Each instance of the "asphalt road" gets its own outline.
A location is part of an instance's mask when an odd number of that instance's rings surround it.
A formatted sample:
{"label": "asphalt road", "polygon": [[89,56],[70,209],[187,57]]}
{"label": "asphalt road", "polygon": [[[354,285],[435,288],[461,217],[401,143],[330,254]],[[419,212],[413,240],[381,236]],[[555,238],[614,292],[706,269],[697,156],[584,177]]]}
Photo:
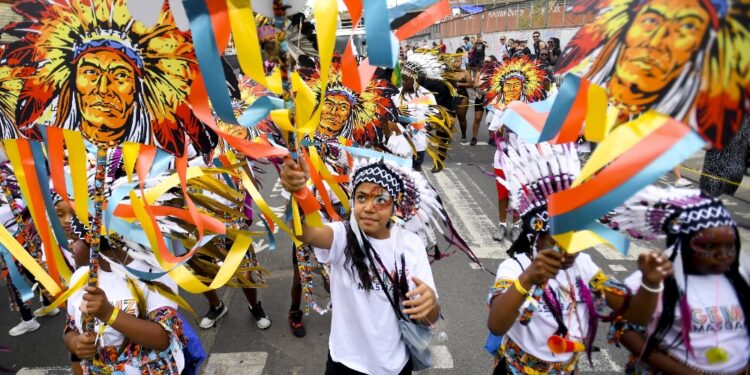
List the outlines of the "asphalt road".
{"label": "asphalt road", "polygon": [[[322,374],[326,358],[330,315],[320,316],[313,312],[304,319],[308,335],[300,339],[291,335],[287,322],[292,274],[290,242],[284,235],[277,235],[277,250],[259,252],[259,261],[272,272],[268,287],[259,291],[260,299],[273,324],[267,331],[257,330],[240,291],[225,288],[220,291],[231,312],[214,328],[200,332],[204,345],[211,356],[203,372],[207,374]],[[473,264],[460,252],[432,264],[445,320],[438,323],[439,339],[434,343],[435,367],[424,374],[490,374],[492,359],[482,348],[487,334],[485,300],[494,277]],[[459,231],[474,249],[488,269],[495,270],[508,246],[490,239],[497,222],[497,207],[494,180],[485,173],[490,171],[494,148],[486,145],[486,129],[482,126],[479,146],[461,144],[457,134],[445,172],[436,175],[426,172],[426,176],[441,192]],[[20,320],[17,314],[4,309],[0,316],[0,344],[10,346],[13,351],[0,354],[0,366],[18,370],[23,374],[51,374],[66,373],[67,357],[62,340],[63,314],[39,319],[43,326],[38,331],[19,337],[11,337],[4,333]],[[595,262],[608,274],[622,279],[635,269],[634,260],[638,252],[663,247],[657,242],[635,242],[628,258],[605,248],[588,250]],[[600,374],[620,373],[627,357],[624,351],[606,344],[606,327],[601,327],[597,344],[603,349],[594,355],[593,366],[583,363],[582,372]],[[746,229],[750,216],[750,203],[728,197],[725,202]],[[271,174],[266,174],[264,192],[270,198],[270,204],[277,207],[283,204],[279,188]],[[202,296],[184,295],[199,315],[209,308]],[[328,298],[317,277],[315,283],[316,299],[324,305]],[[743,244],[747,237],[743,230]]]}

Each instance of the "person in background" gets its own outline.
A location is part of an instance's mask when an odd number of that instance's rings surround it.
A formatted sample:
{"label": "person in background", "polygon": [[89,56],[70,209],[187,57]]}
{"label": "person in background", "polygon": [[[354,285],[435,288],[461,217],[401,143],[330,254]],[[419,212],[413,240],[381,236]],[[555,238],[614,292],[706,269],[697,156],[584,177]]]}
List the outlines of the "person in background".
{"label": "person in background", "polygon": [[556,82],[555,77],[554,69],[551,63],[550,58],[550,52],[546,49],[542,49],[539,54],[538,63],[541,69],[545,71],[547,78],[547,91],[551,91],[551,86]]}
{"label": "person in background", "polygon": [[538,58],[540,54],[542,49],[546,49],[547,47],[545,43],[541,39],[540,32],[538,31],[534,31],[532,35],[533,39],[533,43],[534,53],[533,57]]}
{"label": "person in background", "polygon": [[562,53],[561,51],[559,39],[554,37],[553,37],[548,40],[547,45],[547,49],[550,54],[550,63],[554,67]]}
{"label": "person in background", "polygon": [[447,47],[444,42],[443,39],[440,39],[439,46],[439,52],[442,53],[446,53]]}
{"label": "person in background", "polygon": [[499,51],[500,58],[502,59],[506,56],[511,56],[511,53],[510,53],[508,44],[506,44],[506,37],[502,35],[499,39],[500,42]]}
{"label": "person in background", "polygon": [[473,45],[472,53],[471,56],[472,60],[471,67],[470,71],[472,80],[476,80],[482,67],[484,63],[487,46],[486,42],[482,41],[482,33],[476,35],[476,41]]}

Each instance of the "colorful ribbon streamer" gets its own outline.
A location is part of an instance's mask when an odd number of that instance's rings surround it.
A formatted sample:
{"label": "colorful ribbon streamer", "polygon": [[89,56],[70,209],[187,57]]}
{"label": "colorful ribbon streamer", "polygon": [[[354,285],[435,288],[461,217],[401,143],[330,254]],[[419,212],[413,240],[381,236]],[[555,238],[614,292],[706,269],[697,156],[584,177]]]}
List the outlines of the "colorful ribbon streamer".
{"label": "colorful ribbon streamer", "polygon": [[551,195],[548,200],[548,206],[551,223],[551,232],[560,245],[569,252],[577,252],[598,243],[609,243],[621,252],[626,253],[627,242],[619,235],[594,222],[599,218],[622,203],[636,192],[650,184],[704,146],[705,142],[686,125],[668,117],[654,112],[648,112],[635,120],[620,126],[599,145],[571,188]]}

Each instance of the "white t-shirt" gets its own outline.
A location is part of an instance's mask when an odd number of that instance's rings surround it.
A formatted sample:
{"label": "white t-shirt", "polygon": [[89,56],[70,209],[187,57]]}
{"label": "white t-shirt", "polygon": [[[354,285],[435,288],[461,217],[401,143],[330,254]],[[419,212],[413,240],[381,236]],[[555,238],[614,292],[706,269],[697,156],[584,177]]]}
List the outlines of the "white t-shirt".
{"label": "white t-shirt", "polygon": [[[576,278],[580,276],[587,283],[602,271],[593,262],[588,254],[580,253],[572,267],[566,271],[560,271],[554,279],[550,279],[547,283],[563,306],[563,317],[571,339],[582,343],[588,329],[588,314],[585,302],[580,299],[580,293],[576,285],[574,289],[576,301],[574,306],[569,293],[570,287],[568,277],[572,283],[576,284]],[[542,298],[528,325],[523,325],[517,321],[508,331],[506,335],[528,353],[542,360],[550,362],[564,362],[570,360],[574,353],[567,353],[556,355],[549,350],[547,343],[548,339],[556,332],[558,326],[551,312]],[[525,254],[520,254],[515,256],[518,262],[512,258],[507,259],[499,265],[493,290],[488,297],[490,303],[493,296],[512,287],[513,283],[532,262]],[[527,306],[528,301],[521,306],[520,312]],[[569,313],[575,305],[575,314]]]}
{"label": "white t-shirt", "polygon": [[[106,294],[108,301],[116,308],[121,310],[119,314],[126,313],[139,317],[138,309],[135,299],[128,286],[126,279],[113,272],[106,272],[100,269],[98,285]],[[146,302],[146,311],[150,312],[166,306],[177,309],[177,304],[156,292],[142,287],[143,295]],[[79,332],[83,332],[81,307],[84,290],[80,289],[68,298],[67,309],[68,315],[74,318],[76,326]],[[118,331],[107,325],[98,341],[98,346],[118,346],[122,344],[125,337]],[[181,349],[173,340],[170,349],[180,371],[184,370],[184,356]],[[71,279],[71,285],[75,284],[80,278],[88,274],[89,266],[77,268]],[[151,266],[139,260],[134,260],[127,266],[142,271],[151,270]],[[167,275],[155,280],[169,287],[172,291],[177,292],[177,286]],[[140,367],[125,365],[125,374],[141,375]],[[96,320],[94,332],[98,332],[102,323]],[[140,282],[136,281],[136,285],[142,285]]]}
{"label": "white t-shirt", "polygon": [[401,157],[410,158],[413,156],[413,151],[411,146],[407,140],[404,134],[397,134],[393,133],[388,139],[387,148],[394,154]]}
{"label": "white t-shirt", "polygon": [[[325,224],[333,230],[333,242],[330,250],[314,248],[318,261],[331,264],[330,280],[331,298],[333,307],[329,345],[331,358],[353,370],[374,375],[398,374],[408,361],[409,355],[401,336],[396,315],[391,304],[379,284],[376,277],[372,274],[373,290],[367,292],[355,272],[353,280],[349,268],[345,266],[345,249],[347,245],[346,228],[343,222]],[[435,291],[435,285],[426,251],[422,242],[417,235],[393,226],[389,240],[368,239],[390,274],[393,270],[396,260],[399,260],[399,272],[404,271],[411,290],[415,288],[412,277],[416,276]],[[405,270],[401,270],[400,259],[403,252],[405,259]],[[390,287],[387,277],[383,281]]]}
{"label": "white t-shirt", "polygon": [[[724,275],[687,275],[687,295],[692,317],[690,339],[695,356],[687,355],[681,334],[682,329],[680,308],[676,306],[674,323],[665,336],[663,341],[672,357],[681,361],[687,360],[687,365],[708,372],[738,372],[747,366],[750,358],[750,339],[747,334],[746,319],[730,281]],[[727,351],[729,361],[722,363],[710,364],[706,357],[706,352],[717,345]],[[625,280],[625,284],[635,292],[640,286],[641,272],[637,271]],[[661,302],[651,322],[650,332],[655,326],[661,314]]]}

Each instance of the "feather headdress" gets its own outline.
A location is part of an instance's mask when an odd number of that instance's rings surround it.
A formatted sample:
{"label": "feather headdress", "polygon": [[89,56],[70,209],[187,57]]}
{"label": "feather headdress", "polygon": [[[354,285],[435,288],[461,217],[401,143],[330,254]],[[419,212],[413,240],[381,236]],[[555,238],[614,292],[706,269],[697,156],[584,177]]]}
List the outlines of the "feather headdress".
{"label": "feather headdress", "polygon": [[[1,31],[22,39],[14,46],[26,59],[25,64],[34,67],[35,71],[26,81],[20,94],[16,114],[19,128],[23,129],[43,120],[45,124],[78,131],[86,114],[81,108],[84,103],[77,78],[86,55],[102,54],[101,58],[110,64],[86,62],[85,73],[95,87],[111,90],[113,80],[121,80],[119,97],[111,103],[88,105],[104,107],[101,111],[125,124],[114,129],[107,120],[92,134],[84,132],[87,138],[97,144],[109,147],[127,141],[156,145],[175,155],[182,155],[188,138],[200,153],[210,153],[216,145],[217,135],[197,119],[187,101],[191,84],[198,70],[190,34],[179,30],[166,3],[162,9],[157,24],[148,27],[132,18],[124,0],[71,0],[64,2],[36,0],[23,0],[15,2],[13,9],[27,20],[8,25]],[[104,131],[119,134],[113,139],[100,138]]]}
{"label": "feather headdress", "polygon": [[401,67],[401,74],[412,78],[416,80],[421,77],[438,80],[443,80],[443,73],[445,72],[446,68],[445,64],[441,61],[436,53],[414,52],[416,53],[411,54]]}
{"label": "feather headdress", "polygon": [[501,148],[500,162],[506,177],[496,179],[509,190],[510,206],[523,217],[532,212],[546,211],[548,196],[552,194],[569,188],[580,172],[580,163],[574,143],[554,145],[545,142],[535,145],[527,143],[511,134]]}
{"label": "feather headdress", "polygon": [[504,104],[504,97],[503,88],[506,82],[511,79],[516,79],[520,80],[522,86],[520,100],[527,103],[535,102],[546,98],[547,76],[545,72],[541,69],[536,61],[532,60],[527,56],[519,58],[514,58],[502,64],[496,64],[483,71],[483,77],[480,89],[486,91],[485,100],[485,106],[499,102],[500,106]]}
{"label": "feather headdress", "polygon": [[33,72],[33,68],[22,66],[20,59],[12,54],[13,50],[4,45],[0,45],[0,139],[13,139],[22,136],[27,136],[30,134],[19,129],[16,124],[16,110],[18,99],[24,84],[24,80]]}
{"label": "feather headdress", "polygon": [[[339,124],[340,128],[336,137],[348,138],[361,145],[372,144],[380,145],[384,142],[383,123],[396,120],[396,108],[391,99],[398,91],[388,80],[374,78],[362,92],[358,93],[344,85],[342,81],[341,59],[339,55],[335,55],[332,62],[328,86],[325,95],[321,94],[320,79],[320,66],[318,58],[311,58],[303,55],[300,59],[298,71],[300,75],[315,93],[319,104],[324,106],[321,115],[324,121],[334,109],[325,107],[324,101],[334,95],[345,98],[349,105],[345,110],[348,114],[344,124]],[[321,128],[316,133],[316,139],[325,141],[332,138],[321,133]]]}

